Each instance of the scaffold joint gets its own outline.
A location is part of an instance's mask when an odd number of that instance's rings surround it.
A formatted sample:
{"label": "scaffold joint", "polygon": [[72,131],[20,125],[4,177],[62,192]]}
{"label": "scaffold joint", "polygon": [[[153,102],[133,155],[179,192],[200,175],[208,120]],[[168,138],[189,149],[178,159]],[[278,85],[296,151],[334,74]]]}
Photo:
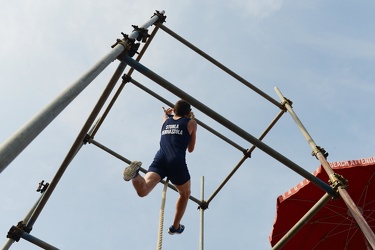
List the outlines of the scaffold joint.
{"label": "scaffold joint", "polygon": [[128,56],[132,57],[137,53],[138,53],[137,51],[140,46],[140,43],[135,43],[135,39],[129,38],[130,37],[126,34],[122,32],[121,33],[124,38],[122,39],[117,39],[115,44],[114,44],[110,47],[113,48],[119,44],[120,44],[124,47],[125,51],[120,54],[117,59],[121,60],[121,58],[122,58],[128,55]]}
{"label": "scaffold joint", "polygon": [[163,23],[167,21],[165,21],[166,19],[166,15],[165,15],[159,11],[157,9],[156,11],[152,17],[151,18],[155,16],[158,16],[158,21],[155,23]]}
{"label": "scaffold joint", "polygon": [[208,205],[210,205],[205,201],[203,201],[198,207],[197,209],[200,210],[201,209],[205,210],[208,209]]}
{"label": "scaffold joint", "polygon": [[249,150],[244,150],[243,152],[244,156],[248,157],[246,158],[251,158],[251,151]]}
{"label": "scaffold joint", "polygon": [[12,226],[9,231],[7,235],[7,239],[8,238],[15,240],[17,242],[19,241],[23,233],[26,232],[28,233],[32,230],[25,230],[26,225],[22,222],[24,221],[19,221],[21,222],[18,222],[17,226]]}
{"label": "scaffold joint", "polygon": [[312,151],[312,156],[314,156],[318,159],[317,155],[318,153],[322,153],[322,154],[326,160],[329,155],[330,154],[326,151],[325,150],[325,149],[319,146],[316,146],[316,149]]}
{"label": "scaffold joint", "polygon": [[126,74],[125,73],[122,77],[123,81],[123,83],[127,83],[131,81],[132,79],[130,75]]}
{"label": "scaffold joint", "polygon": [[293,102],[291,100],[285,97],[284,96],[283,102],[282,100],[281,104],[283,107],[283,111],[286,112],[287,110],[285,106],[287,104],[291,106],[292,108]]}
{"label": "scaffold joint", "polygon": [[333,173],[333,174],[329,176],[329,178],[328,182],[333,189],[334,190],[337,192],[338,188],[347,189],[348,187],[348,180],[343,177],[342,175],[335,173]]}
{"label": "scaffold joint", "polygon": [[42,180],[39,184],[37,189],[36,192],[44,193],[48,187],[49,185],[49,183],[45,183],[44,185],[44,180]]}
{"label": "scaffold joint", "polygon": [[83,141],[84,145],[88,144],[86,143],[91,143],[91,141],[93,138],[88,134],[87,133]]}
{"label": "scaffold joint", "polygon": [[150,35],[148,34],[148,30],[144,28],[139,28],[138,26],[134,25],[131,26],[135,29],[133,31],[139,32],[138,33],[138,35],[136,39],[138,41],[142,41],[144,44],[147,40],[147,39]]}

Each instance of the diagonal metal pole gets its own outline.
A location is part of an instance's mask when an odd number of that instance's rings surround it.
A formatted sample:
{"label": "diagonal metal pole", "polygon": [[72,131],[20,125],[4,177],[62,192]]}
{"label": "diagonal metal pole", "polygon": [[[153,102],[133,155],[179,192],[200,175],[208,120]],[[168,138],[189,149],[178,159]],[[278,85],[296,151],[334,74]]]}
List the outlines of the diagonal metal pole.
{"label": "diagonal metal pole", "polygon": [[109,53],[86,73],[63,92],[58,97],[42,110],[4,142],[0,147],[0,173],[36,138],[76,97],[111,63],[124,51],[124,46],[118,45]]}
{"label": "diagonal metal pole", "polygon": [[[20,128],[10,137],[6,141],[0,145],[0,173],[36,138],[73,100],[112,62],[126,49],[120,44],[118,44],[105,56],[76,81],[74,82],[54,100]],[[159,20],[159,15],[155,15],[140,28],[147,28]],[[139,31],[134,31],[128,38],[132,39],[138,38]],[[164,14],[163,10],[160,14]]]}
{"label": "diagonal metal pole", "polygon": [[336,195],[332,188],[327,184],[298,165],[284,156],[236,125],[227,119],[186,93],[175,86],[152,71],[143,65],[136,61],[130,57],[124,57],[122,60],[142,74],[149,78],[167,90],[190,103],[193,106],[210,117],[215,120],[222,125],[257,147],[261,150],[269,155],[300,175],[309,180],[317,186],[327,192],[333,196]]}
{"label": "diagonal metal pole", "polygon": [[[294,111],[289,102],[283,95],[279,89],[275,86],[275,91],[283,102],[284,102],[287,109],[290,114],[307,141],[312,149],[315,155],[321,163],[323,168],[327,173],[332,183],[336,183],[339,181],[336,176],[323,154],[321,152],[319,148],[315,143],[313,139],[308,132]],[[374,233],[364,218],[360,211],[356,205],[353,201],[345,188],[339,187],[338,191],[341,197],[347,206],[350,212],[365,236],[372,248],[375,249],[375,235]]]}

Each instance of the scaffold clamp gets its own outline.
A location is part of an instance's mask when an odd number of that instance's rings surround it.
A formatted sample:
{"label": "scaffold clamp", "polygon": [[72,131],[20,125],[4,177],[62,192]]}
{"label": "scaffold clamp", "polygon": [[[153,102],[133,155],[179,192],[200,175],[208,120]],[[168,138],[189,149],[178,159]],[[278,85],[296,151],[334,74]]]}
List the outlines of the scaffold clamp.
{"label": "scaffold clamp", "polygon": [[198,207],[197,209],[200,210],[200,209],[204,210],[208,209],[208,205],[210,205],[205,201],[203,201]]}

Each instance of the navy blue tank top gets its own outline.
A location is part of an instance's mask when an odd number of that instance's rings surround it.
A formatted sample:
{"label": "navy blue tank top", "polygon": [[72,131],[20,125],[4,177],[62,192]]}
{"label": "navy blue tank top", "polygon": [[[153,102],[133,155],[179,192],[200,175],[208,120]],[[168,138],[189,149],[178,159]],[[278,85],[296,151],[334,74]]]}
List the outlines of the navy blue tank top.
{"label": "navy blue tank top", "polygon": [[189,144],[190,140],[190,135],[187,128],[187,125],[190,120],[190,118],[183,117],[178,119],[179,120],[174,120],[173,117],[169,117],[164,123],[161,130],[160,148],[165,154],[168,158],[172,158],[180,156],[181,157],[185,157],[187,148]]}

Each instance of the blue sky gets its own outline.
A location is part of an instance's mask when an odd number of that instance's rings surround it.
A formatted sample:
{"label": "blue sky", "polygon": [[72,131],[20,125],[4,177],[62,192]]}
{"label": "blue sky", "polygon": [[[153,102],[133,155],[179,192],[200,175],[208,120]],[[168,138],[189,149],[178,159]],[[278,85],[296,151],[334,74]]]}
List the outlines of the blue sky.
{"label": "blue sky", "polygon": [[[110,47],[123,32],[129,34],[132,30],[131,25],[141,25],[151,17],[156,10],[165,10],[167,18],[165,25],[240,75],[279,102],[273,87],[277,86],[293,103],[294,109],[317,144],[329,152],[329,161],[349,160],[374,156],[373,144],[375,136],[373,109],[375,89],[375,36],[373,31],[375,2],[369,1],[319,1],[303,2],[294,0],[242,1],[157,1],[32,1],[16,0],[2,4],[0,11],[0,67],[1,143],[110,51]],[[65,173],[34,226],[31,234],[62,249],[151,249],[156,247],[158,225],[162,186],[158,186],[147,198],[138,198],[131,185],[122,181],[122,172],[125,164],[92,145],[87,145],[82,148]],[[272,229],[277,196],[304,179],[260,150],[255,149],[251,159],[247,160],[211,203],[205,214],[205,249],[270,249],[268,237]],[[256,137],[260,135],[280,110],[179,43],[162,31],[159,31],[141,62],[149,68]],[[22,219],[40,195],[34,191],[41,180],[50,182],[102,91],[118,65],[116,60],[0,174],[0,232],[4,240],[9,228]],[[128,83],[97,135],[96,140],[131,160],[141,160],[147,169],[158,147],[160,125],[163,104],[136,87]],[[192,181],[192,195],[200,198],[200,177],[205,175],[205,198],[212,194],[243,156],[241,152],[199,127],[195,153],[187,155]],[[320,164],[311,154],[311,149],[287,112],[263,141],[311,173]],[[199,214],[196,203],[190,202],[183,220],[187,230],[180,236],[164,235],[164,249],[198,249],[199,235]],[[251,145],[195,109],[197,118],[246,148]],[[178,98],[135,71],[133,78],[172,102]],[[171,225],[177,193],[168,190],[164,229]],[[10,249],[40,249],[22,240]]]}

